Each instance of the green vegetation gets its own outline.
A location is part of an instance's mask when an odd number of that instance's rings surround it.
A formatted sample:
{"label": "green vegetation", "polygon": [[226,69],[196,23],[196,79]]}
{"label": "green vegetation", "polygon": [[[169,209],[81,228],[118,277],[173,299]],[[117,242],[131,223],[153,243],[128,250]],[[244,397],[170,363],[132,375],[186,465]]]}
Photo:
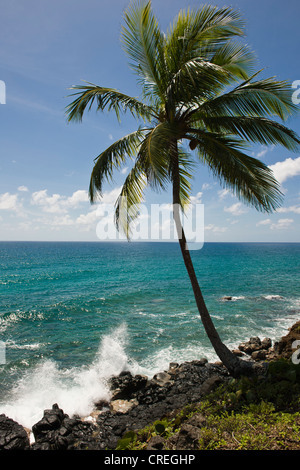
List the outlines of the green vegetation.
{"label": "green vegetation", "polygon": [[190,405],[139,431],[127,433],[118,443],[118,449],[128,449],[135,450],[146,449],[151,438],[160,435],[163,449],[168,450],[178,449],[179,439],[187,428],[196,425],[198,434],[197,442],[192,445],[193,450],[289,450],[300,449],[300,367],[287,360],[278,360],[269,364],[268,373],[265,378],[253,377],[243,377],[239,379],[233,379],[210,394],[201,402]]}

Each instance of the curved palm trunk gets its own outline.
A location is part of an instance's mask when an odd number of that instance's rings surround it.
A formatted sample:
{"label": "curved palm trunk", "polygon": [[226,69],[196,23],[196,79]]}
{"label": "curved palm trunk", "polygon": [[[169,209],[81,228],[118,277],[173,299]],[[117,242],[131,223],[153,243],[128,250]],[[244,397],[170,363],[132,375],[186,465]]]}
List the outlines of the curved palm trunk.
{"label": "curved palm trunk", "polygon": [[242,360],[235,355],[223,344],[213,323],[205,303],[196,275],[186,240],[180,217],[180,199],[179,192],[180,184],[178,160],[174,162],[173,173],[173,215],[175,222],[181,251],[187,272],[189,276],[199,313],[206,332],[217,355],[228,370],[233,376],[237,376],[243,373],[248,373],[250,366],[250,364]]}

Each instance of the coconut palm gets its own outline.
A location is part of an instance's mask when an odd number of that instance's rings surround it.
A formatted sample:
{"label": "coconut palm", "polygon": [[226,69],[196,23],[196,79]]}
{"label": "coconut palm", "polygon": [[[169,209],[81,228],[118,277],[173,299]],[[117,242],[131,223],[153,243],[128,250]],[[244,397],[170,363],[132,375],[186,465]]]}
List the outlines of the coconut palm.
{"label": "coconut palm", "polygon": [[244,33],[244,25],[238,13],[234,9],[205,6],[197,10],[180,11],[167,32],[162,33],[149,1],[145,4],[137,2],[129,6],[125,13],[121,37],[124,48],[130,59],[130,66],[137,75],[142,98],[131,97],[115,89],[103,87],[87,82],[79,86],[73,86],[72,102],[68,105],[66,111],[69,121],[81,121],[84,113],[95,104],[98,111],[113,110],[119,119],[121,114],[128,112],[137,119],[139,126],[136,130],[113,143],[96,158],[90,179],[89,194],[92,203],[102,194],[104,181],[110,181],[114,171],[119,169],[128,159],[132,159],[132,168],[126,178],[116,204],[115,219],[118,229],[122,229],[129,239],[131,223],[137,218],[146,186],[162,191],[171,185],[173,194],[173,213],[181,251],[204,328],[219,358],[233,375],[244,372],[245,362],[235,356],[221,340],[209,314],[201,292],[181,221],[182,216],[190,201],[194,164],[199,163],[207,166],[224,187],[230,189],[239,199],[260,211],[271,212],[280,206],[282,198],[279,186],[270,169],[262,162],[246,154],[249,143],[257,143],[265,145],[281,145],[294,152],[300,143],[298,136],[281,123],[296,110],[291,100],[291,89],[289,83],[269,78],[260,79],[254,69],[255,63],[254,53],[240,40]]}

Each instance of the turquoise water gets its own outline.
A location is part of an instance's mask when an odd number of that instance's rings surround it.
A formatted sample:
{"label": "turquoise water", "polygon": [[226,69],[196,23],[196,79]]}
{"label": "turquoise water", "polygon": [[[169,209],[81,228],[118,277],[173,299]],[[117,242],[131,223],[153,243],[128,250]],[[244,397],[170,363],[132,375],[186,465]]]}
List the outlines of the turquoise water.
{"label": "turquoise water", "polygon": [[[0,340],[5,347],[5,363],[0,366],[0,411],[28,427],[39,420],[44,409],[56,402],[69,414],[77,413],[85,416],[90,414],[94,400],[109,397],[105,379],[125,369],[149,375],[168,367],[169,362],[198,359],[205,356],[210,360],[217,359],[202,327],[177,243],[78,243],[0,242]],[[299,270],[300,244],[205,244],[201,250],[191,252],[204,297],[215,324],[223,341],[232,348],[252,336],[270,337],[274,340],[279,339],[300,316]],[[223,302],[222,296],[233,295],[233,302]]]}

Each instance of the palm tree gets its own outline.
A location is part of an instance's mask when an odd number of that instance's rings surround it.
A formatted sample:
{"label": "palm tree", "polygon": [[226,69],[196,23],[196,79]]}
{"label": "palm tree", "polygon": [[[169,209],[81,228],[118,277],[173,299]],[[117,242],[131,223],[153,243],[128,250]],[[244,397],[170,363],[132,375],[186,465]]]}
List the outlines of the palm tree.
{"label": "palm tree", "polygon": [[291,88],[287,82],[277,81],[273,78],[259,79],[254,71],[255,60],[254,55],[246,45],[239,41],[244,32],[244,25],[238,12],[230,8],[220,8],[205,6],[197,10],[180,11],[166,34],[162,33],[149,1],[145,4],[138,2],[130,5],[124,14],[124,24],[121,35],[123,46],[130,59],[130,66],[137,75],[142,92],[140,99],[126,95],[115,89],[98,86],[88,82],[84,85],[71,87],[73,100],[67,107],[66,111],[69,121],[81,121],[85,110],[90,110],[95,101],[97,111],[113,110],[119,119],[121,113],[130,112],[139,122],[138,129],[115,142],[97,157],[92,171],[89,189],[90,202],[94,202],[102,193],[104,181],[111,180],[114,170],[119,169],[128,158],[132,159],[132,168],[127,176],[116,204],[115,219],[118,229],[122,229],[129,239],[131,222],[135,220],[147,186],[160,191],[171,185],[173,193],[173,213],[182,255],[193,290],[202,323],[216,353],[232,375],[246,372],[246,362],[236,357],[222,342],[206,307],[193,265],[180,217],[190,202],[192,171],[193,166],[197,161],[207,166],[224,187],[231,189],[239,199],[261,211],[271,212],[280,206],[282,198],[278,183],[269,168],[263,163],[245,153],[249,142],[267,145],[279,144],[292,151],[296,150],[300,142],[297,135],[278,121],[283,121],[295,111],[291,98]]}

